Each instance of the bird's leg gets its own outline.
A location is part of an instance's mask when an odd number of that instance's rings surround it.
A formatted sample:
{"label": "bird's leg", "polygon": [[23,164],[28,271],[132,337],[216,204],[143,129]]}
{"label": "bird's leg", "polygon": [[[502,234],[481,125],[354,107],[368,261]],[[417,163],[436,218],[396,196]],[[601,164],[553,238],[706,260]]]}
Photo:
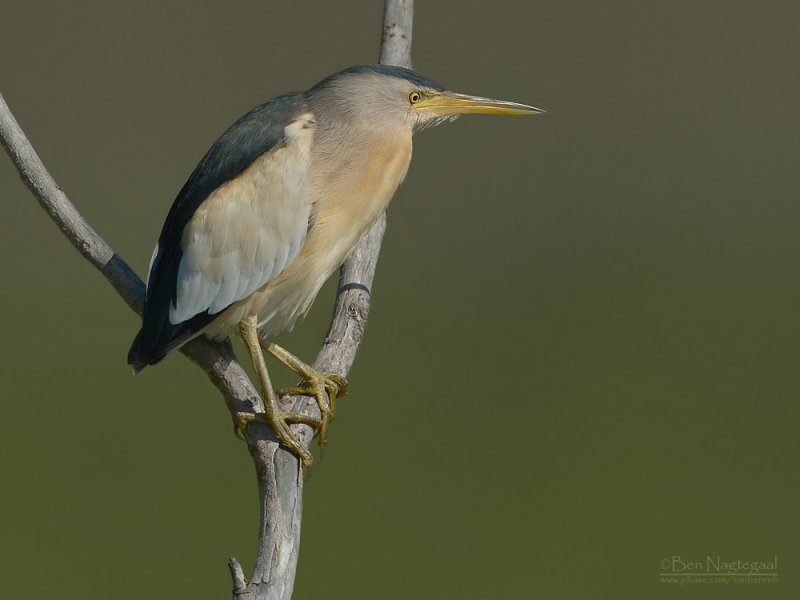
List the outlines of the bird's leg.
{"label": "bird's leg", "polygon": [[334,373],[323,372],[313,368],[285,349],[272,342],[262,340],[262,347],[285,365],[304,379],[303,384],[279,391],[279,395],[307,395],[315,398],[321,414],[321,426],[319,430],[319,446],[324,451],[326,443],[328,422],[335,417],[335,401],[346,394],[348,385],[346,379]]}
{"label": "bird's leg", "polygon": [[324,423],[307,415],[301,415],[281,410],[278,404],[278,397],[273,389],[259,342],[257,330],[257,322],[255,318],[247,318],[241,322],[239,327],[241,336],[253,362],[260,384],[266,413],[254,414],[245,414],[237,417],[235,429],[238,436],[250,422],[259,421],[269,424],[281,442],[300,458],[304,467],[310,467],[312,460],[311,454],[303,446],[289,428],[289,423],[302,423],[310,426],[316,430],[322,431]]}

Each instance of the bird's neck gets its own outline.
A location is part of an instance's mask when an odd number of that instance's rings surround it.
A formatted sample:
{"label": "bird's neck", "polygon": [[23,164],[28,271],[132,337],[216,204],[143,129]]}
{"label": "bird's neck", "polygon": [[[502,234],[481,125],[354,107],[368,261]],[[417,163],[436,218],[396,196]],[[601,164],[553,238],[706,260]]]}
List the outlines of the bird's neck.
{"label": "bird's neck", "polygon": [[[407,173],[412,153],[411,130],[381,130],[380,134],[318,122],[315,130],[313,156],[309,177],[312,198],[316,200],[312,216],[313,224],[310,234],[314,242],[329,246],[331,262],[326,268],[335,270],[384,210]],[[320,126],[332,129],[320,131]]]}

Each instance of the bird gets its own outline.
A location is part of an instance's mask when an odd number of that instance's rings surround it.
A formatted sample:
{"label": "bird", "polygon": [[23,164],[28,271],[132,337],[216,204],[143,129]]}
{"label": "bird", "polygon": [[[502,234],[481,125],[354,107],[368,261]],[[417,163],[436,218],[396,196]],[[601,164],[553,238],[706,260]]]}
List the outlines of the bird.
{"label": "bird", "polygon": [[[269,423],[278,439],[309,468],[312,456],[290,429],[290,423],[305,423],[313,428],[323,450],[336,398],[346,394],[347,381],[338,374],[318,371],[270,339],[293,326],[307,312],[322,286],[381,215],[405,177],[412,156],[412,135],[420,130],[470,114],[531,115],[545,112],[533,106],[452,92],[431,79],[404,67],[377,64],[349,67],[320,81],[308,90],[279,96],[250,110],[221,135],[196,166],[170,208],[150,261],[141,326],[127,355],[135,374],[201,334],[220,341],[239,334],[253,362],[264,404],[264,413],[237,416],[235,430],[240,436],[251,421]],[[320,419],[281,410],[266,365],[264,354],[270,354],[304,379],[302,385],[280,392],[313,396],[320,410]]]}

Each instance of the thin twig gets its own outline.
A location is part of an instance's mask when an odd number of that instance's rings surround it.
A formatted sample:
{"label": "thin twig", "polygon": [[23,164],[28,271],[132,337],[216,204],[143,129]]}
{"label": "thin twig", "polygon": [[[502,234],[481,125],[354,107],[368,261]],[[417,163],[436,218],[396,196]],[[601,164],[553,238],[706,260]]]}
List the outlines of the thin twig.
{"label": "thin twig", "polygon": [[[259,546],[253,576],[248,584],[236,558],[229,561],[233,584],[233,597],[237,600],[289,600],[293,590],[299,547],[302,506],[303,478],[296,457],[279,445],[269,427],[253,423],[248,429],[248,446],[256,468],[259,490],[260,507]],[[0,141],[14,163],[22,179],[51,218],[80,253],[106,277],[127,304],[140,315],[142,310],[145,286],[127,264],[88,224],[46,169],[0,94]],[[350,370],[362,338],[370,303],[370,291],[386,222],[384,214],[342,266],[333,319],[315,364],[318,369],[346,375]],[[239,413],[264,411],[261,399],[234,355],[230,344],[213,342],[203,336],[185,345],[181,351],[201,368],[222,394],[233,419]],[[385,0],[381,59],[382,63],[410,66],[413,0]],[[313,414],[317,406],[311,398],[296,398],[293,409]],[[308,447],[312,436],[310,428],[299,426],[295,432]]]}

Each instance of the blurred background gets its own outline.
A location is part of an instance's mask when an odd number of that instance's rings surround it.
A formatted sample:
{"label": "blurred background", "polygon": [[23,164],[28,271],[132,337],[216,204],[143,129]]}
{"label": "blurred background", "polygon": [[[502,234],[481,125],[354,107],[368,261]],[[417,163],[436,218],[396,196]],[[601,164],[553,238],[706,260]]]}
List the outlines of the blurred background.
{"label": "blurred background", "polygon": [[[462,2],[417,2],[414,36],[414,68],[458,91],[531,103],[549,112],[533,119],[468,118],[418,135],[410,174],[392,204],[367,334],[331,432],[329,453],[307,485],[296,599],[316,598],[797,598],[798,378],[800,83],[797,3],[736,1]],[[0,159],[2,311],[0,434],[0,595],[24,598],[224,598],[231,592],[226,559],[235,554],[249,572],[256,549],[256,481],[244,446],[234,438],[223,401],[198,369],[178,354],[133,379],[125,357],[140,321],[52,225],[3,155]],[[0,22],[0,89],[48,168],[90,223],[142,275],[168,208],[196,163],[222,131],[251,107],[283,92],[305,88],[342,67],[378,60],[382,2],[257,1],[5,1]],[[779,584],[682,585],[659,582],[662,559],[703,560],[709,555],[727,560],[779,560]],[[299,356],[313,358],[328,325],[334,287],[328,284],[305,322],[280,340]],[[295,378],[275,367],[279,385]]]}

